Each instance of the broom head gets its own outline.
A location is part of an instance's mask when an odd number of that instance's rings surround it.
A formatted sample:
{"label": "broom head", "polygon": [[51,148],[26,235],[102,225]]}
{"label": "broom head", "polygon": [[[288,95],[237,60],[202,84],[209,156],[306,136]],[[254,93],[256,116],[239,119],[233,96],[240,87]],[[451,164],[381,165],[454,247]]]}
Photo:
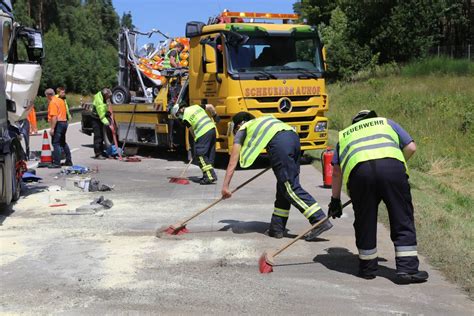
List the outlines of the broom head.
{"label": "broom head", "polygon": [[184,185],[186,185],[190,183],[188,179],[184,178],[176,177],[170,177],[169,183],[174,183]]}
{"label": "broom head", "polygon": [[165,233],[169,235],[180,235],[188,233],[190,231],[185,227],[187,226],[183,225],[177,224],[179,225],[171,225],[163,231]]}
{"label": "broom head", "polygon": [[259,269],[260,273],[265,274],[273,272],[273,264],[274,264],[273,260],[273,256],[269,254],[266,252],[264,252],[259,259]]}

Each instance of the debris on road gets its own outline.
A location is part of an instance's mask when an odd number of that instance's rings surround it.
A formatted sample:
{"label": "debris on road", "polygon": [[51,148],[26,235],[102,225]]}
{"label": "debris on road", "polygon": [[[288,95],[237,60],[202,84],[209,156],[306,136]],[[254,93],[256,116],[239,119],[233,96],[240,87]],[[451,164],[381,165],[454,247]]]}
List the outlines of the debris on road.
{"label": "debris on road", "polygon": [[57,185],[51,185],[53,186],[49,186],[48,189],[49,192],[57,192],[62,190],[62,187]]}
{"label": "debris on road", "polygon": [[74,178],[66,178],[65,189],[71,191],[76,191],[89,192],[89,188],[91,180],[91,178],[72,177]]}
{"label": "debris on road", "polygon": [[68,205],[64,203],[61,203],[57,204],[52,204],[48,206],[50,207],[59,207],[66,206]]}
{"label": "debris on road", "polygon": [[78,165],[75,165],[68,167],[61,170],[61,173],[68,175],[71,174],[86,174],[90,172],[91,172],[91,170],[90,168]]}
{"label": "debris on road", "polygon": [[30,172],[25,172],[22,177],[22,181],[25,182],[37,182],[41,180],[43,180],[44,179],[40,177],[35,175],[34,173]]}
{"label": "debris on road", "polygon": [[112,200],[103,198],[105,196],[101,196],[96,198],[89,204],[84,205],[77,207],[74,211],[62,212],[52,212],[51,215],[96,215],[102,217],[103,215],[103,210],[112,208],[113,204]]}
{"label": "debris on road", "polygon": [[89,192],[106,191],[112,191],[114,188],[114,186],[112,186],[105,184],[101,184],[99,180],[95,179],[92,179],[89,186]]}

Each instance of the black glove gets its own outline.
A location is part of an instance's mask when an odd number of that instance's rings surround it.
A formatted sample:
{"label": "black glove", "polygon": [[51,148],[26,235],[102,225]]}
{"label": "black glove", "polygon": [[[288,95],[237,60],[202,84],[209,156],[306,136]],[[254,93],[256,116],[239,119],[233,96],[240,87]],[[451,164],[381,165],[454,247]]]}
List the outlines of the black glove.
{"label": "black glove", "polygon": [[220,116],[216,114],[213,116],[214,121],[217,123],[219,123],[221,120]]}
{"label": "black glove", "polygon": [[336,217],[339,218],[342,216],[342,206],[341,201],[339,198],[335,198],[331,197],[331,201],[329,205],[327,206],[329,207],[328,212],[328,216],[333,218],[334,220]]}

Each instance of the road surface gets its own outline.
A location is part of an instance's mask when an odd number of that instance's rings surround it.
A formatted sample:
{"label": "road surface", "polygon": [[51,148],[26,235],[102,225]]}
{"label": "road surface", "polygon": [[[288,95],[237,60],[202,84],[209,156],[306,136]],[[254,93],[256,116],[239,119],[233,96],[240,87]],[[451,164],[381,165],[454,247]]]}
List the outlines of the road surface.
{"label": "road surface", "polygon": [[[72,125],[68,135],[74,162],[99,171],[91,176],[115,188],[103,195],[113,201],[114,207],[94,215],[56,216],[50,212],[68,211],[89,202],[102,194],[69,191],[50,192],[46,189],[53,185],[65,186],[65,177],[57,175],[58,170],[38,169],[36,173],[44,178],[42,183],[29,185],[24,195],[11,211],[4,211],[0,217],[0,312],[7,314],[79,314],[96,315],[120,313],[147,314],[262,314],[270,315],[297,314],[321,314],[379,315],[383,314],[472,315],[474,305],[463,292],[447,281],[421,257],[421,267],[430,273],[429,283],[400,286],[394,283],[394,253],[387,229],[380,225],[378,247],[381,259],[378,277],[370,281],[357,278],[357,252],[354,242],[352,210],[348,207],[343,218],[334,220],[335,227],[316,242],[300,241],[276,258],[277,264],[273,273],[263,275],[258,272],[258,258],[266,249],[276,249],[290,239],[275,240],[264,235],[272,212],[276,180],[270,171],[234,195],[233,199],[222,202],[189,224],[190,234],[165,238],[154,237],[156,229],[179,221],[218,198],[224,169],[218,170],[219,184],[210,186],[169,184],[168,177],[179,175],[186,162],[155,157],[143,159],[140,163],[92,160],[92,138],[78,133],[79,125]],[[301,179],[303,186],[315,196],[322,206],[327,206],[331,191],[321,188],[322,176],[311,165],[302,166]],[[292,209],[288,224],[289,234],[297,234],[309,224],[296,209]],[[259,168],[236,172],[233,182],[234,187],[257,172]],[[32,150],[41,149],[41,137],[33,137]],[[189,176],[200,176],[199,168],[191,166]],[[54,208],[48,206],[62,203],[67,206]]]}

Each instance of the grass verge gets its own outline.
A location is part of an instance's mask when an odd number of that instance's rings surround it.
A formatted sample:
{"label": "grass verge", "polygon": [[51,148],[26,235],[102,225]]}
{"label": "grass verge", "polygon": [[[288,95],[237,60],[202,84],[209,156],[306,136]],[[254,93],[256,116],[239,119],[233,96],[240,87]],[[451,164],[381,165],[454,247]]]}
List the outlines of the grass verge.
{"label": "grass verge", "polygon": [[[330,110],[328,114],[330,123],[329,143],[333,145],[337,142],[337,131],[349,125],[352,116],[362,109],[375,109],[379,115],[393,119],[403,126],[415,139],[418,149],[416,154],[409,162],[410,174],[419,248],[420,253],[426,257],[432,265],[442,271],[447,278],[467,291],[470,297],[474,299],[474,187],[472,183],[474,176],[474,163],[472,159],[474,144],[474,76],[437,75],[415,76],[403,74],[403,68],[401,76],[394,75],[383,78],[373,78],[360,83],[333,84],[328,87],[330,98]],[[387,213],[384,207],[380,210],[380,221],[389,226]],[[320,150],[308,153],[319,160]],[[320,161],[316,160],[313,165],[320,169]]]}

